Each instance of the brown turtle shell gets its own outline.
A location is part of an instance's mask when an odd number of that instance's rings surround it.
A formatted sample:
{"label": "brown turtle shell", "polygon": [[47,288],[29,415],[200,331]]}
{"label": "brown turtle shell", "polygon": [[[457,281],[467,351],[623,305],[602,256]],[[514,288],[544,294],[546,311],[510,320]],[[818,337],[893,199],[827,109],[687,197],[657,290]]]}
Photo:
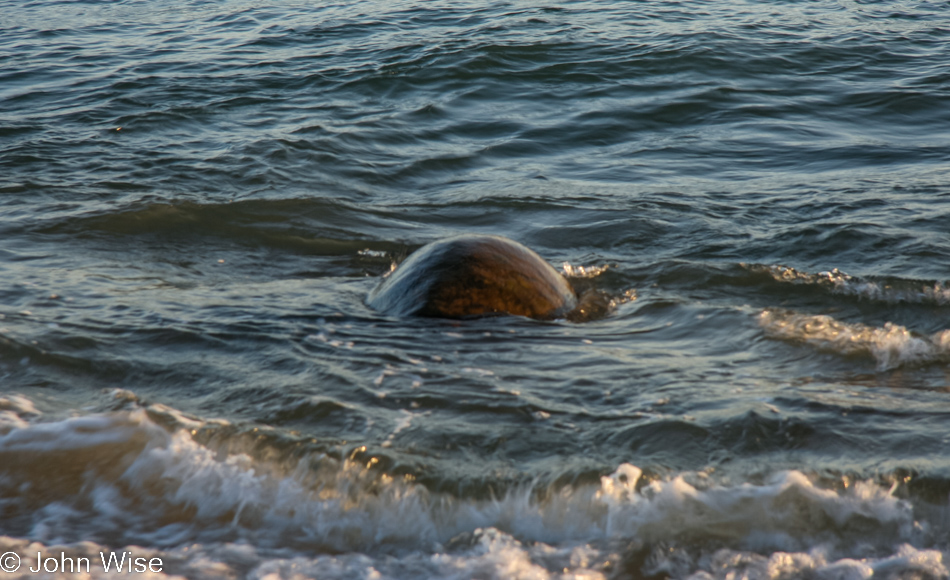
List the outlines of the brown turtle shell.
{"label": "brown turtle shell", "polygon": [[368,301],[372,308],[394,316],[417,316],[451,318],[466,318],[508,314],[540,319],[550,319],[564,317],[577,306],[577,297],[567,280],[533,251],[519,243],[503,237],[486,235],[464,235],[428,244],[412,254],[370,294]]}

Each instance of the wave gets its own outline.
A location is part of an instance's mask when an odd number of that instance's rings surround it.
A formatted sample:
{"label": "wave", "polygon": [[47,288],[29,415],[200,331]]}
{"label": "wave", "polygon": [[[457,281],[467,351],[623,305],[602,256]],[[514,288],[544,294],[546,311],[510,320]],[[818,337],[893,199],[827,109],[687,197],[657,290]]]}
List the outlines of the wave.
{"label": "wave", "polygon": [[[282,459],[261,440],[262,430],[253,428],[247,438],[236,425],[190,417],[163,405],[140,406],[129,392],[115,393],[130,408],[110,414],[51,419],[40,414],[25,396],[6,397],[0,407],[13,417],[0,437],[0,500],[6,515],[0,526],[0,547],[22,550],[29,542],[95,552],[102,546],[147,546],[148,554],[159,554],[181,574],[214,560],[225,569],[254,569],[257,576],[286,577],[294,570],[329,570],[320,577],[366,577],[371,566],[381,570],[382,577],[407,577],[407,566],[423,578],[482,577],[554,577],[566,570],[569,577],[605,577],[621,566],[637,566],[644,570],[716,574],[727,568],[759,570],[762,578],[775,569],[804,571],[921,570],[939,577],[946,574],[940,553],[925,548],[930,538],[946,535],[942,507],[931,511],[934,521],[918,521],[912,501],[894,496],[894,487],[872,481],[850,481],[832,488],[799,471],[782,471],[758,480],[730,482],[692,471],[645,481],[641,469],[627,462],[595,481],[560,486],[518,485],[487,499],[431,490],[408,477],[384,470],[362,447],[345,459],[315,452]],[[683,540],[711,551],[704,556],[673,553]]]}
{"label": "wave", "polygon": [[902,303],[935,305],[944,306],[950,304],[950,288],[944,282],[896,278],[870,277],[865,278],[849,275],[836,269],[815,273],[810,273],[779,265],[746,265],[741,265],[750,272],[767,275],[775,281],[785,284],[800,285],[819,288],[836,295],[851,296],[864,300],[882,302],[890,304]]}
{"label": "wave", "polygon": [[[312,578],[331,580],[384,580],[410,578],[422,580],[479,578],[489,580],[604,580],[608,578],[652,576],[702,580],[742,578],[753,580],[783,578],[946,578],[948,573],[942,551],[902,544],[891,553],[874,557],[834,558],[821,547],[805,552],[776,552],[764,555],[751,551],[722,549],[697,557],[671,547],[644,553],[626,553],[586,544],[562,547],[541,543],[524,543],[494,528],[477,529],[468,539],[464,548],[438,552],[434,554],[412,553],[396,559],[357,553],[330,555],[276,555],[246,544],[194,545],[166,550],[130,546],[116,547],[94,542],[58,545],[0,536],[0,551],[21,555],[20,572],[38,567],[36,554],[43,557],[68,558],[67,565],[73,567],[83,558],[90,562],[87,578],[115,578],[116,572],[105,572],[99,562],[110,555],[127,553],[130,558],[144,559],[159,569],[150,578],[182,578],[222,579],[239,577],[273,580]],[[59,565],[54,561],[45,563],[48,569]]]}
{"label": "wave", "polygon": [[945,362],[950,360],[950,330],[939,331],[929,336],[915,334],[903,326],[889,322],[880,327],[873,327],[859,323],[849,323],[837,320],[827,315],[815,315],[768,309],[760,313],[759,322],[769,337],[805,343],[821,349],[844,355],[870,355],[876,360],[878,370],[889,370],[905,365],[919,365]]}
{"label": "wave", "polygon": [[8,395],[10,396],[0,397],[0,434],[5,434],[11,430],[25,428],[29,425],[25,419],[31,417],[40,415],[40,413],[28,398],[18,395]]}

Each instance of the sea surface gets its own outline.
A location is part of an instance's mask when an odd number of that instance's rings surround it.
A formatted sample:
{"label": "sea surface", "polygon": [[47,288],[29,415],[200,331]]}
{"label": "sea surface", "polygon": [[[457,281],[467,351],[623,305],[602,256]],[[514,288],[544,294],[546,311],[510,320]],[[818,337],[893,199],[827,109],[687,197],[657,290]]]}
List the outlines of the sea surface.
{"label": "sea surface", "polygon": [[[40,557],[92,558],[91,578],[288,579],[781,579],[948,578],[950,548],[950,3],[945,0],[684,0],[498,1],[0,0],[0,553],[22,567],[0,578],[80,577]],[[393,317],[369,308],[365,297],[402,259],[424,244],[460,233],[502,234],[534,249],[582,291],[594,289],[610,299],[609,313],[588,322],[500,317],[462,321]],[[161,571],[104,572],[99,553],[161,559]]]}

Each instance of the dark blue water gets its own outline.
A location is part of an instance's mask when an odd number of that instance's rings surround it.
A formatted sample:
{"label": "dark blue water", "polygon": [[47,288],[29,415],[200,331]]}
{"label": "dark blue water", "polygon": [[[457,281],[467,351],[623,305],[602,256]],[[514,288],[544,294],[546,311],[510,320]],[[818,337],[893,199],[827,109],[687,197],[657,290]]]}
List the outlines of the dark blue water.
{"label": "dark blue water", "polygon": [[[115,576],[96,565],[101,551],[162,559],[161,575],[195,578],[946,578],[950,540],[950,3],[893,1],[375,2],[340,3],[0,1],[0,553],[21,557],[20,577],[35,577],[36,556],[91,557],[93,577]],[[459,321],[392,317],[369,308],[365,297],[394,266],[423,244],[461,233],[501,234],[533,248],[581,290],[598,291],[612,303],[607,315],[583,323],[506,317]]]}

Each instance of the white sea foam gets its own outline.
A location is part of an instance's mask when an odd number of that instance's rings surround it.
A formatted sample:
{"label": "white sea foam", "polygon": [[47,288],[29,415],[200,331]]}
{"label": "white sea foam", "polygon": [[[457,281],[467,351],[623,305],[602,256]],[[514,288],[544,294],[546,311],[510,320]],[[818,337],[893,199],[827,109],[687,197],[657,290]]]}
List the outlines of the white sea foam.
{"label": "white sea foam", "polygon": [[[341,461],[318,455],[288,463],[240,453],[226,453],[196,442],[189,430],[198,428],[193,417],[171,430],[152,421],[149,416],[178,417],[163,407],[21,425],[0,436],[0,459],[5,467],[0,483],[0,503],[30,505],[30,522],[17,537],[0,538],[0,546],[46,552],[61,544],[96,553],[102,546],[75,543],[87,537],[111,537],[121,545],[145,545],[169,564],[162,574],[202,578],[248,577],[273,579],[318,576],[322,578],[600,578],[611,577],[636,545],[652,551],[645,566],[677,576],[728,578],[730,571],[752,579],[802,574],[818,577],[867,577],[867,571],[898,575],[907,572],[946,576],[941,552],[919,548],[929,523],[916,521],[910,502],[893,497],[887,487],[861,481],[842,490],[825,489],[799,471],[778,472],[762,483],[718,483],[698,474],[685,473],[643,484],[639,467],[625,463],[596,483],[554,488],[516,487],[492,500],[432,492],[408,479],[396,478],[374,469],[373,462]],[[716,554],[675,553],[666,548],[685,536],[721,546]],[[877,546],[879,557],[849,551],[855,543]],[[410,414],[396,425],[396,432],[410,426]]]}
{"label": "white sea foam", "polygon": [[730,580],[740,577],[749,579],[814,578],[824,580],[864,580],[872,577],[887,578],[946,578],[948,574],[944,561],[944,554],[937,550],[919,550],[904,543],[892,555],[875,558],[829,560],[827,552],[820,547],[807,552],[796,553],[776,552],[766,556],[754,553],[724,549],[716,552],[708,558],[703,568],[689,575],[690,580]]}
{"label": "white sea foam", "polygon": [[760,313],[759,321],[768,336],[779,339],[803,342],[818,348],[846,355],[869,355],[876,359],[878,370],[888,370],[904,365],[926,364],[950,360],[950,329],[925,336],[913,333],[903,326],[887,322],[883,327],[873,327],[858,323],[846,323],[825,315],[813,315],[767,309]]}
{"label": "white sea foam", "polygon": [[794,284],[813,285],[824,288],[835,294],[853,296],[863,299],[891,303],[914,303],[944,305],[950,304],[950,288],[945,283],[917,280],[886,280],[866,279],[850,275],[836,269],[815,273],[803,272],[789,267],[778,265],[767,266],[751,265],[745,267],[755,272],[766,272],[776,281]]}
{"label": "white sea foam", "polygon": [[[372,549],[387,544],[409,545],[442,542],[461,532],[494,526],[530,540],[550,541],[634,537],[651,541],[668,539],[681,533],[716,529],[715,536],[741,539],[751,534],[769,533],[801,538],[810,535],[809,523],[818,511],[833,525],[844,526],[853,517],[871,518],[897,537],[905,537],[912,523],[909,505],[890,496],[887,489],[861,483],[843,493],[818,488],[803,474],[793,471],[777,474],[764,485],[714,486],[699,490],[682,476],[654,482],[637,491],[640,469],[626,463],[596,485],[563,488],[539,495],[531,486],[516,489],[495,500],[476,500],[431,493],[419,485],[374,472],[371,465],[318,457],[292,467],[261,463],[242,453],[222,457],[194,441],[186,429],[169,433],[149,420],[142,410],[109,416],[89,416],[17,429],[0,438],[0,449],[4,455],[21,452],[39,455],[67,450],[90,463],[82,477],[94,485],[100,501],[119,501],[119,505],[101,505],[93,516],[144,510],[143,516],[162,515],[151,508],[165,511],[188,510],[190,523],[215,529],[227,520],[239,536],[254,537],[262,525],[269,529],[262,533],[284,532],[341,550]],[[92,451],[107,452],[124,467],[120,473],[97,467]],[[193,530],[199,537],[207,530]],[[121,488],[121,493],[103,492]]]}
{"label": "white sea foam", "polygon": [[14,429],[23,428],[28,426],[28,420],[37,417],[40,413],[29,399],[20,395],[13,394],[4,397],[0,397],[0,435],[4,434]]}
{"label": "white sea foam", "polygon": [[564,275],[569,278],[594,278],[600,275],[609,269],[609,265],[595,266],[591,266],[587,267],[583,266],[574,266],[566,261],[562,263],[562,270]]}
{"label": "white sea foam", "polygon": [[[625,556],[622,546],[582,544],[556,545],[522,542],[494,528],[475,529],[467,546],[448,550],[402,552],[399,557],[354,552],[332,555],[304,553],[281,555],[246,544],[195,544],[161,551],[132,545],[116,548],[90,542],[56,545],[0,535],[0,551],[22,554],[20,574],[4,574],[16,580],[61,578],[65,575],[28,572],[37,568],[37,555],[88,559],[90,572],[79,577],[93,579],[154,579],[228,580],[238,577],[261,580],[299,580],[316,577],[325,580],[468,580],[475,578],[490,580],[597,580],[640,575],[636,568],[622,575]],[[823,545],[804,552],[775,552],[764,555],[752,551],[725,549],[693,555],[682,549],[666,546],[651,550],[642,573],[694,580],[767,580],[801,578],[828,580],[862,580],[874,577],[940,579],[948,576],[944,553],[934,549],[919,549],[904,543],[891,553],[874,557],[834,559]],[[123,552],[161,564],[161,572],[129,573],[105,572],[100,563],[102,553]]]}

